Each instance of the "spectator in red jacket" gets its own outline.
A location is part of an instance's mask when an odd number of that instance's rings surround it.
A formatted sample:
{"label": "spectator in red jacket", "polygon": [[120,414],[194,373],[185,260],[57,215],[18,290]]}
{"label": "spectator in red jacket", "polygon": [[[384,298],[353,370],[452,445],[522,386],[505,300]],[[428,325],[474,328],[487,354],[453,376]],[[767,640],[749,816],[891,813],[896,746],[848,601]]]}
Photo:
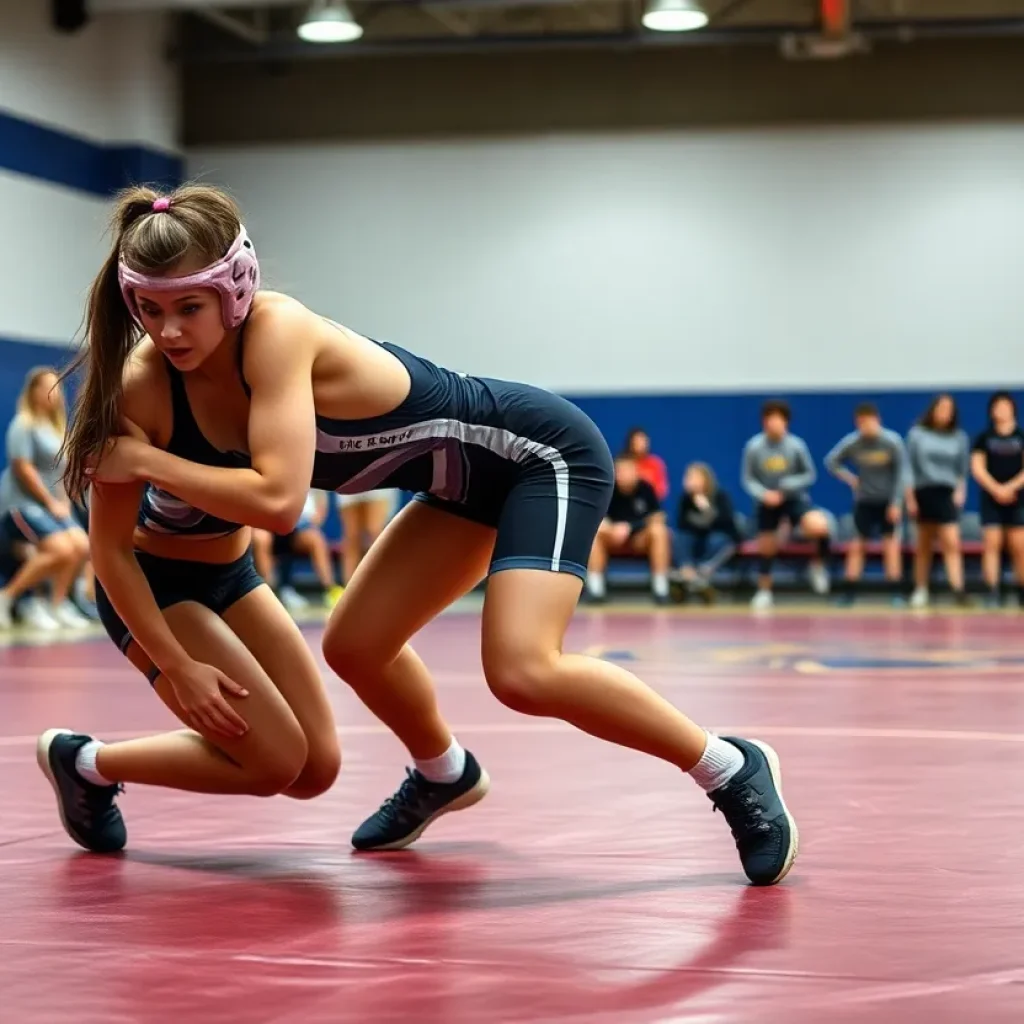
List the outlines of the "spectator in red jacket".
{"label": "spectator in red jacket", "polygon": [[660,457],[651,453],[650,437],[643,428],[635,427],[627,434],[622,454],[630,455],[634,459],[640,479],[648,483],[654,491],[659,501],[663,502],[669,494],[669,478],[666,464]]}

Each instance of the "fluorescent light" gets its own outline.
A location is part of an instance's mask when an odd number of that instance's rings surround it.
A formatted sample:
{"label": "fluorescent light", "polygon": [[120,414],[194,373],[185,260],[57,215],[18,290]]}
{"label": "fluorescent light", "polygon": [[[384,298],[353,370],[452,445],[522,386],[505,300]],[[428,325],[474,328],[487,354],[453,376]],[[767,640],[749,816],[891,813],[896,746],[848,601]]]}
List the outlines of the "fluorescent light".
{"label": "fluorescent light", "polygon": [[698,4],[689,0],[652,0],[642,18],[642,24],[651,31],[672,32],[681,32],[699,30],[708,24],[708,17]]}
{"label": "fluorescent light", "polygon": [[341,2],[324,2],[320,1],[313,4],[309,13],[297,30],[299,37],[306,42],[315,43],[336,43],[349,42],[359,39],[363,33],[361,26],[354,20],[346,5]]}

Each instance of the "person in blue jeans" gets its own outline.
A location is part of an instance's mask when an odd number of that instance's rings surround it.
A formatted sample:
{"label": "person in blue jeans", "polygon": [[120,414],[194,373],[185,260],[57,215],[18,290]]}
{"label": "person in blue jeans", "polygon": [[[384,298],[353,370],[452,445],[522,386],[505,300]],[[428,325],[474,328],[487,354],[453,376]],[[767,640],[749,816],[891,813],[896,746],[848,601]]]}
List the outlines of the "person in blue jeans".
{"label": "person in blue jeans", "polygon": [[708,602],[714,598],[711,580],[715,573],[735,552],[741,541],[736,522],[734,507],[729,494],[720,488],[713,470],[707,464],[696,462],[687,467],[683,481],[683,493],[678,504],[675,541],[675,559],[681,581],[688,591],[697,593]]}

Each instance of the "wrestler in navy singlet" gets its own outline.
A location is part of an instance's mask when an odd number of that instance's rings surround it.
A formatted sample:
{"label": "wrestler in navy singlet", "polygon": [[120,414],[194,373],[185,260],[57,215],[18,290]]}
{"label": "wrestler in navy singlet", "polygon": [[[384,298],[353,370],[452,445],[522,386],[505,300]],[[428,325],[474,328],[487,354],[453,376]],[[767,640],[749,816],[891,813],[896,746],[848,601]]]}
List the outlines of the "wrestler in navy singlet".
{"label": "wrestler in navy singlet", "polygon": [[499,530],[490,569],[533,568],[572,573],[583,579],[594,536],[610,502],[614,476],[611,454],[601,433],[584,413],[567,400],[533,386],[451,372],[390,343],[376,342],[403,362],[412,380],[407,398],[390,414],[359,420],[336,420],[317,415],[317,438],[312,487],[352,494],[387,486],[417,492],[415,499]]}
{"label": "wrestler in navy singlet", "polygon": [[[166,451],[194,463],[227,468],[251,468],[251,458],[248,453],[219,450],[210,443],[202,433],[195,419],[188,398],[183,376],[168,360],[163,359],[170,381],[172,408],[172,433]],[[204,512],[151,484],[147,484],[139,511],[138,526],[149,533],[213,537],[226,536],[242,528],[240,524],[230,522]],[[242,352],[240,339],[239,348],[239,361]]]}

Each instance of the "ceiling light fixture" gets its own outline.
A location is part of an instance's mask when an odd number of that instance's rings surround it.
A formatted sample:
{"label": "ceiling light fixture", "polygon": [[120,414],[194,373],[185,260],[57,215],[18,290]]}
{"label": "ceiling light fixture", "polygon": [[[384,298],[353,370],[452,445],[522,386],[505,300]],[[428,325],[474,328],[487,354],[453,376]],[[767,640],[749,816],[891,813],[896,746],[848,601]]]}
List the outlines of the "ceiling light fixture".
{"label": "ceiling light fixture", "polygon": [[651,31],[668,32],[681,32],[699,30],[708,24],[708,17],[696,0],[650,0],[642,18],[642,24]]}
{"label": "ceiling light fixture", "polygon": [[306,17],[297,30],[299,37],[308,43],[338,43],[351,42],[360,38],[363,33],[362,27],[353,18],[346,4],[340,0],[314,0]]}

